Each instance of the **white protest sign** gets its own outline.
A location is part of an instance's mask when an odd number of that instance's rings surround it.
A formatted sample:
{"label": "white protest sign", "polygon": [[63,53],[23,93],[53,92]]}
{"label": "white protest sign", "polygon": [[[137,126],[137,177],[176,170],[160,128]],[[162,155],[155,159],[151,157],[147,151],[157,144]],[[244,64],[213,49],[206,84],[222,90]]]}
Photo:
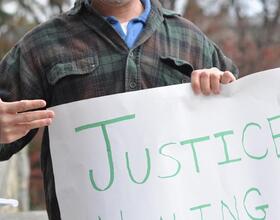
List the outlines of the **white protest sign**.
{"label": "white protest sign", "polygon": [[189,84],[183,84],[91,99],[54,107],[56,117],[49,129],[51,149],[57,196],[62,220],[230,220],[264,219],[273,220],[280,219],[280,73],[280,69],[275,69],[246,77],[223,87],[220,95],[207,97],[194,95]]}

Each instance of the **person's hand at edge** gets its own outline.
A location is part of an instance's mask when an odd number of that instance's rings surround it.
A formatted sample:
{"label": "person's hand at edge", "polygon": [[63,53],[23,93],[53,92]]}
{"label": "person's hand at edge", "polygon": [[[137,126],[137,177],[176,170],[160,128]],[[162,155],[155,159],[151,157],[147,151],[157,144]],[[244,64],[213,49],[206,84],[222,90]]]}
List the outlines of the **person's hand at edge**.
{"label": "person's hand at edge", "polygon": [[24,100],[13,102],[3,102],[0,98],[0,144],[8,144],[18,140],[26,135],[29,131],[33,129],[47,126],[51,123],[54,116],[54,112],[50,110],[35,110],[40,109],[46,107],[46,102],[43,100]]}

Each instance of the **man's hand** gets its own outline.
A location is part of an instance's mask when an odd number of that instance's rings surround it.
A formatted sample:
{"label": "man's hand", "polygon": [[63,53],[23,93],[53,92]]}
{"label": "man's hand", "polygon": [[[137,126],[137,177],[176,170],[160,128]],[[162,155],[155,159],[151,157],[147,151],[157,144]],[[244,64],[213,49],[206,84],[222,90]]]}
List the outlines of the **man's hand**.
{"label": "man's hand", "polygon": [[41,108],[46,107],[46,102],[43,100],[24,100],[16,102],[3,102],[0,98],[0,143],[5,144],[11,143],[23,137],[32,129],[48,126],[51,123],[54,116],[54,112],[49,110],[43,110],[29,111]]}
{"label": "man's hand", "polygon": [[215,94],[219,94],[220,92],[220,85],[223,84],[227,84],[232,82],[236,80],[236,79],[232,73],[228,71],[223,72],[216,68],[212,68],[210,69],[206,69],[196,70],[192,72],[191,78],[191,82],[193,90],[196,94],[201,94],[201,93],[208,96],[212,93]]}

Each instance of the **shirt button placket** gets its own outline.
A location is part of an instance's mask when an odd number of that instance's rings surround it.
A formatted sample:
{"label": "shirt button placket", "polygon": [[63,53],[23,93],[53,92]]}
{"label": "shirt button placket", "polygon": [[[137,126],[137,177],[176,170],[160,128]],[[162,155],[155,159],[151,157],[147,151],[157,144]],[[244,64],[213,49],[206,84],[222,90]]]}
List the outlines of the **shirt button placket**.
{"label": "shirt button placket", "polygon": [[126,72],[126,91],[134,91],[139,89],[138,86],[138,80],[137,64],[135,58],[135,53],[132,51],[130,51],[127,57]]}

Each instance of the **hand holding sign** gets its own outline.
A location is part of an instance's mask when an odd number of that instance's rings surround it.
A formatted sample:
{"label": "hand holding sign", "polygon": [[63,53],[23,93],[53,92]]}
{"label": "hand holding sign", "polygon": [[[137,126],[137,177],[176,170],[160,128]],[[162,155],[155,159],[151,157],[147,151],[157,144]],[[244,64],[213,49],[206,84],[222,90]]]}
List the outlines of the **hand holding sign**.
{"label": "hand holding sign", "polygon": [[236,80],[236,79],[232,73],[228,71],[223,72],[216,68],[212,68],[210,69],[206,69],[196,70],[192,72],[191,82],[193,90],[197,94],[203,93],[203,94],[208,96],[212,93],[215,94],[219,94],[221,89],[221,84],[227,84],[232,82]]}

